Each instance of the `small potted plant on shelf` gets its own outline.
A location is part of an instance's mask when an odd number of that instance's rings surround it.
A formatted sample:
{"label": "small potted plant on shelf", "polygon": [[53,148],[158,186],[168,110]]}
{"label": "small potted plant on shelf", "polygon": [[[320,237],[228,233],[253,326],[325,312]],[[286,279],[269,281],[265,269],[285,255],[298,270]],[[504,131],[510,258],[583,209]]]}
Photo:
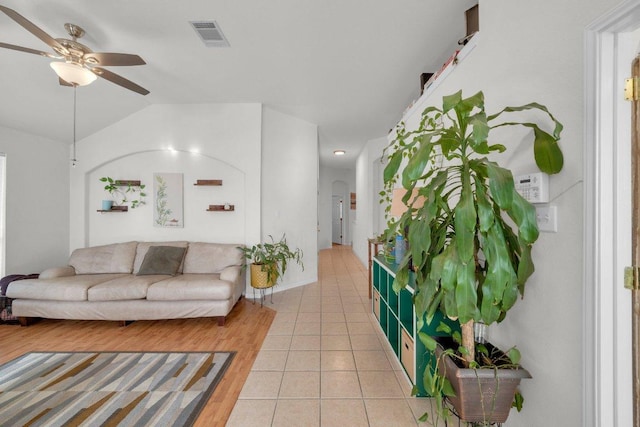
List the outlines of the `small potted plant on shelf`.
{"label": "small potted plant on shelf", "polygon": [[[540,170],[548,174],[558,173],[563,168],[563,156],[558,144],[562,127],[545,106],[533,103],[518,107],[507,107],[493,115],[486,115],[482,91],[466,99],[459,92],[443,98],[442,108],[432,107],[425,108],[418,129],[407,131],[401,123],[396,130],[396,137],[386,149],[389,160],[384,172],[385,190],[380,194],[388,203],[398,183],[407,191],[403,201],[408,209],[396,220],[390,220],[386,235],[403,234],[408,240],[409,247],[403,259],[395,261],[399,264],[393,288],[397,291],[407,285],[410,274],[414,274],[417,291],[414,297],[418,331],[439,312],[449,319],[458,320],[462,332],[452,332],[445,324],[441,327],[453,337],[449,343],[439,342],[423,333],[418,334],[426,348],[435,352],[432,368],[425,371],[424,389],[434,397],[437,416],[449,419],[451,412],[449,401],[463,421],[486,424],[505,421],[512,403],[520,409],[523,401],[516,389],[521,377],[531,377],[519,365],[519,352],[515,349],[500,353],[488,343],[477,343],[474,336],[474,327],[502,321],[519,296],[523,296],[526,282],[534,271],[531,249],[538,236],[535,208],[516,191],[512,172],[486,157],[491,153],[506,151],[506,146],[489,142],[490,130],[502,127],[523,126],[533,130],[533,148],[535,161]],[[503,116],[534,109],[550,122],[551,130],[547,132],[536,123],[504,120]],[[458,383],[458,377],[466,375],[470,381],[466,386]],[[476,406],[471,409],[462,407],[468,403]],[[507,379],[502,379],[501,372],[507,372]],[[506,403],[499,402],[506,392]],[[492,359],[493,354],[499,354],[498,360]]]}
{"label": "small potted plant on shelf", "polygon": [[243,253],[245,258],[251,262],[251,286],[257,289],[263,289],[273,287],[277,282],[278,278],[282,277],[286,271],[289,263],[293,261],[301,266],[304,271],[304,266],[302,260],[303,253],[301,249],[297,248],[294,250],[290,249],[287,243],[284,233],[282,237],[277,243],[270,234],[269,236],[270,242],[265,242],[257,244],[251,247],[240,247]]}
{"label": "small potted plant on shelf", "polygon": [[104,190],[114,199],[110,200],[102,200],[102,210],[110,210],[114,209],[114,205],[123,206],[131,202],[131,208],[134,209],[146,203],[144,199],[146,197],[146,193],[144,192],[145,186],[137,181],[135,183],[131,181],[119,181],[107,176],[99,179],[100,182],[105,183]]}

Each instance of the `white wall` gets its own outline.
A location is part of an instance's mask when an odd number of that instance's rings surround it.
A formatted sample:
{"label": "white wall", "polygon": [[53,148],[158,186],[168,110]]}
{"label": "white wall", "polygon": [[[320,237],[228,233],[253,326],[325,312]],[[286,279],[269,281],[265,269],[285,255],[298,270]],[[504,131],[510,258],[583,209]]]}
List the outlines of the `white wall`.
{"label": "white wall", "polygon": [[279,291],[316,281],[318,264],[317,254],[318,242],[317,224],[318,212],[318,138],[316,125],[264,106],[262,129],[262,239],[272,235],[277,241],[284,233],[291,248],[297,247],[303,250],[304,272],[297,264],[291,264],[282,281],[275,290]]}
{"label": "white wall", "polygon": [[[327,249],[332,247],[332,195],[339,195],[343,197],[344,205],[344,215],[345,231],[344,240],[345,244],[351,244],[353,233],[352,229],[356,216],[356,211],[350,209],[350,192],[356,192],[355,177],[355,169],[344,169],[332,168],[325,166],[320,166],[320,174],[318,212],[318,250]],[[334,193],[333,186],[337,182],[343,182],[347,187],[347,191],[339,194]],[[356,193],[356,207],[360,200],[360,196]]]}
{"label": "white wall", "polygon": [[[536,272],[529,281],[524,299],[519,301],[503,323],[490,329],[491,339],[502,347],[517,345],[523,356],[522,364],[533,374],[533,379],[523,382],[521,389],[525,398],[524,410],[520,413],[512,410],[506,426],[538,426],[547,425],[582,426],[583,360],[581,354],[583,335],[583,282],[582,278],[583,208],[583,75],[584,29],[591,21],[619,2],[615,0],[515,2],[511,0],[495,0],[480,3],[480,36],[478,45],[433,94],[430,102],[438,105],[442,96],[462,89],[464,95],[469,96],[482,88],[486,96],[488,113],[494,112],[500,107],[537,101],[548,106],[565,126],[561,145],[565,154],[565,168],[560,174],[551,178],[550,187],[552,203],[558,207],[558,233],[542,233],[534,249]],[[495,132],[496,142],[518,147],[499,159],[516,172],[526,173],[536,170],[529,146],[519,146],[523,133]],[[366,257],[366,238],[370,225],[359,214],[357,230],[360,237],[354,243],[359,259]],[[360,186],[368,186],[369,153],[364,152],[358,162],[358,193],[368,192]]]}
{"label": "white wall", "polygon": [[[78,166],[71,171],[71,248],[129,240],[192,240],[243,243],[258,241],[260,237],[260,201],[259,197],[260,175],[261,105],[257,104],[210,104],[206,105],[152,105],[82,140],[78,145]],[[153,172],[184,172],[184,228],[166,229],[153,227]],[[104,195],[98,179],[105,175],[118,179],[140,180],[147,185],[147,205],[125,213],[97,213]],[[235,205],[235,212],[203,212],[210,204],[220,204],[226,201]],[[223,187],[194,187],[193,183],[198,179],[223,179]]]}
{"label": "white wall", "polygon": [[[201,105],[153,105],[82,140],[78,146],[79,165],[71,173],[71,248],[130,240],[196,240],[253,245],[272,235],[277,239],[285,232],[290,246],[303,248],[305,271],[293,265],[282,280],[279,290],[315,281],[317,277],[317,130],[315,125],[255,104],[205,104]],[[155,172],[182,173],[184,186],[184,228],[159,228],[153,226],[153,176]],[[100,202],[105,196],[99,178],[103,176],[119,179],[140,180],[147,185],[147,204],[126,213],[98,213]],[[223,204],[228,202],[236,207],[234,212],[205,212],[209,204]],[[222,187],[204,187],[192,186],[197,179],[223,179]]]}
{"label": "white wall", "polygon": [[70,157],[68,144],[5,128],[0,126],[0,151],[6,154],[6,274],[39,273],[46,268],[66,264],[69,253],[68,239],[69,233],[69,181]]}
{"label": "white wall", "polygon": [[[247,191],[247,177],[245,172],[223,161],[205,154],[180,151],[152,150],[142,152],[132,153],[97,167],[86,175],[86,181],[89,193],[87,200],[87,216],[88,242],[90,246],[130,240],[167,240],[212,241],[224,243],[243,243],[247,241],[246,231],[248,224],[247,197],[252,197],[251,191]],[[162,228],[154,225],[154,173],[182,173],[183,185],[183,228]],[[112,199],[103,189],[105,184],[98,180],[106,175],[115,179],[128,179],[139,180],[146,185],[145,205],[132,209],[125,213],[97,213],[103,199]],[[223,186],[194,186],[197,179],[221,179]],[[206,210],[209,205],[224,205],[226,202],[234,206],[234,211],[210,212]],[[174,207],[172,219],[179,214]]]}

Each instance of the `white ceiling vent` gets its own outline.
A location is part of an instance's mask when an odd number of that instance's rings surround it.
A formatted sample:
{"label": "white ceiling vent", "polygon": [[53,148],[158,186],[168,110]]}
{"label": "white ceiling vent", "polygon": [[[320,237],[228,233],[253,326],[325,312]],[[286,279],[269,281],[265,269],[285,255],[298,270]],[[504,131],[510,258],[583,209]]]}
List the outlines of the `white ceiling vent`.
{"label": "white ceiling vent", "polygon": [[205,45],[209,47],[229,47],[230,45],[228,41],[222,32],[216,21],[190,21],[190,23]]}

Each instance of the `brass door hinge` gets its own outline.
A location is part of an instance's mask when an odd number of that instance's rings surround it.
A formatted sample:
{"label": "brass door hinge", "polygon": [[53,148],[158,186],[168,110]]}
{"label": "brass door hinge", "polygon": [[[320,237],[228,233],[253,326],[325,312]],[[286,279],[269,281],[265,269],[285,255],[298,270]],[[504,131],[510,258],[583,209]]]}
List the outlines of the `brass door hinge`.
{"label": "brass door hinge", "polygon": [[624,274],[624,284],[625,288],[632,290],[640,290],[640,268],[633,266],[635,267],[625,267]]}
{"label": "brass door hinge", "polygon": [[636,101],[640,99],[640,79],[637,77],[626,78],[625,82],[624,95],[625,100],[630,101]]}

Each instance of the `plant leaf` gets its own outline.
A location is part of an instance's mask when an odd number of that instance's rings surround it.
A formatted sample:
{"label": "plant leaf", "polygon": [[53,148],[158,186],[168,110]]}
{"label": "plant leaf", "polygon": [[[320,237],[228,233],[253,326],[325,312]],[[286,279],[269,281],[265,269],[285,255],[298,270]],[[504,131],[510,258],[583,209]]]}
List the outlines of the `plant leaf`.
{"label": "plant leaf", "polygon": [[438,332],[443,332],[448,335],[450,335],[452,331],[451,327],[447,324],[445,322],[441,321],[437,327],[436,330]]}
{"label": "plant leaf", "polygon": [[477,307],[477,297],[475,271],[475,264],[473,261],[462,265],[457,270],[457,283],[455,293],[459,322],[464,323],[476,318],[479,315]]}
{"label": "plant leaf", "polygon": [[427,367],[424,371],[423,378],[423,384],[425,389],[429,394],[433,396],[437,395],[437,377],[434,377],[433,373],[431,372],[431,368]]}
{"label": "plant leaf", "polygon": [[500,167],[494,162],[485,161],[484,164],[486,167],[489,180],[489,186],[491,193],[493,199],[501,209],[508,210],[511,206],[515,189],[512,173],[507,169]]}
{"label": "plant leaf", "polygon": [[451,157],[451,153],[457,150],[461,145],[462,141],[459,134],[457,132],[457,127],[452,129],[446,129],[441,131],[440,139],[436,142],[440,145],[442,153],[445,158],[450,159]]}
{"label": "plant leaf", "polygon": [[431,352],[435,351],[437,344],[437,343],[434,338],[429,335],[425,333],[420,331],[418,334],[420,341],[424,344],[426,349]]}
{"label": "plant leaf", "polygon": [[512,407],[516,408],[517,412],[521,412],[523,405],[524,399],[521,393],[520,392],[516,392],[514,396],[514,400],[512,404]]}
{"label": "plant leaf", "polygon": [[397,271],[396,276],[393,282],[392,288],[393,292],[397,294],[408,285],[409,275],[408,269],[404,268],[399,268]]}
{"label": "plant leaf", "polygon": [[430,142],[430,136],[426,134],[415,138],[420,140],[418,146],[418,150],[412,155],[403,171],[402,176],[403,186],[408,189],[415,186],[415,181],[419,179],[423,174],[425,169],[429,163],[433,145]]}
{"label": "plant leaf", "polygon": [[484,111],[481,111],[470,118],[469,122],[473,128],[471,139],[473,143],[472,147],[476,153],[483,154],[488,154],[490,150],[487,141],[490,128],[487,122],[487,117]]}
{"label": "plant leaf", "polygon": [[532,275],[535,270],[535,267],[531,255],[531,245],[523,245],[518,266],[517,277],[518,277],[519,291],[522,296],[524,296],[524,285],[527,279]]}
{"label": "plant leaf", "polygon": [[545,112],[550,118],[553,122],[555,126],[554,127],[553,135],[556,140],[560,140],[560,134],[563,130],[563,126],[549,111],[546,106],[538,103],[534,102],[518,107],[506,107],[498,113],[489,116],[488,120],[490,121],[495,119],[503,113],[508,112],[516,112],[535,109]]}
{"label": "plant leaf", "polygon": [[475,227],[477,220],[477,216],[474,204],[471,187],[469,180],[469,175],[467,171],[463,171],[463,185],[460,200],[455,209],[455,217],[454,217],[457,252],[460,260],[466,263],[472,262],[475,246],[474,248]]}
{"label": "plant leaf", "polygon": [[512,347],[508,352],[508,356],[511,361],[514,365],[518,365],[519,364],[521,359],[521,355],[519,351],[516,347]]}
{"label": "plant leaf", "polygon": [[535,207],[531,203],[526,200],[516,191],[514,186],[512,197],[512,203],[509,209],[505,209],[516,224],[518,228],[518,235],[523,242],[530,244],[536,241],[539,235],[537,223]]}
{"label": "plant leaf", "polygon": [[396,174],[398,170],[402,160],[402,151],[397,151],[392,154],[387,165],[384,170],[383,177],[385,182],[392,180]]}
{"label": "plant leaf", "polygon": [[443,113],[446,113],[452,109],[462,101],[462,92],[461,90],[451,95],[445,96],[443,96]]}
{"label": "plant leaf", "polygon": [[550,174],[557,174],[563,167],[563,154],[553,136],[542,130],[536,125],[534,125],[534,157],[537,165],[541,171]]}
{"label": "plant leaf", "polygon": [[485,185],[477,175],[475,178],[475,187],[476,195],[477,213],[480,232],[485,233],[492,225],[494,221],[494,213],[491,202],[487,194]]}
{"label": "plant leaf", "polygon": [[456,395],[455,391],[452,386],[451,382],[446,378],[443,378],[442,385],[442,389],[441,391],[444,396],[451,397],[455,397]]}

